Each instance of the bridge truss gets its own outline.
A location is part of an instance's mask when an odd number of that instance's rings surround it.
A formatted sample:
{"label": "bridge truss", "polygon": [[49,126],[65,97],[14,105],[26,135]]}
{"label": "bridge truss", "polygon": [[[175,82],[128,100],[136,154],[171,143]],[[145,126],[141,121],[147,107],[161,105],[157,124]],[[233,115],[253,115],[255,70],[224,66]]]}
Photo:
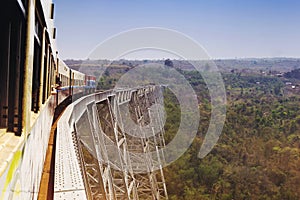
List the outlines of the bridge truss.
{"label": "bridge truss", "polygon": [[164,113],[160,106],[163,106],[163,96],[161,87],[155,86],[147,86],[147,87],[109,91],[85,97],[75,102],[68,107],[58,124],[57,137],[55,176],[55,187],[54,195],[55,199],[103,199],[107,200],[120,199],[168,199],[164,175],[162,168],[165,160],[163,150],[165,146],[163,124],[164,126]]}

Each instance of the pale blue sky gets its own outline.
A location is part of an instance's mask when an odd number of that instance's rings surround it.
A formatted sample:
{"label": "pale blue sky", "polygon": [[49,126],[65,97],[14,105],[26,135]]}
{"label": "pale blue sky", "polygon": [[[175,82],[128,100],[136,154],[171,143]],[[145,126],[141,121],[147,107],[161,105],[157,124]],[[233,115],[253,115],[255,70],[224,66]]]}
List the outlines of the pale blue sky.
{"label": "pale blue sky", "polygon": [[144,27],[160,27],[177,30],[191,37],[203,46],[212,58],[229,58],[260,57],[300,57],[300,1],[294,0],[190,0],[110,0],[55,0],[55,23],[58,30],[58,44],[60,55],[63,59],[78,58],[84,59],[95,46],[106,39],[111,36],[130,29]]}

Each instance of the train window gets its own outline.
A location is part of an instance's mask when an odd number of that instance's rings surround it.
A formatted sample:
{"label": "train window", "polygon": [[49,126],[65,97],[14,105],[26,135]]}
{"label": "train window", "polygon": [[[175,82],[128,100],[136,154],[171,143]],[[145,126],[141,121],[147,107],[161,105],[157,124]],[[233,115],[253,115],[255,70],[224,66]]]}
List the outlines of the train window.
{"label": "train window", "polygon": [[48,92],[48,97],[50,96],[52,88],[52,84],[53,70],[53,56],[51,52],[49,59],[49,63],[48,67],[49,71],[48,76],[48,88],[47,86],[48,90],[47,90]]}
{"label": "train window", "polygon": [[50,86],[50,90],[51,92],[53,88],[51,87],[55,85],[55,80],[56,76],[55,78],[56,73],[55,75],[56,69],[56,67],[53,55],[51,57],[51,67],[50,65],[51,69],[51,77],[50,75],[51,79]]}
{"label": "train window", "polygon": [[[28,4],[28,0],[21,0],[22,4],[22,6],[23,8],[27,8]],[[20,5],[21,5],[21,4],[20,3]]]}
{"label": "train window", "polygon": [[51,5],[51,7],[50,18],[53,19],[54,19],[54,9],[55,7],[53,2]]}
{"label": "train window", "polygon": [[68,82],[67,84],[67,78],[68,77],[64,76],[64,86],[67,86]]}
{"label": "train window", "polygon": [[47,62],[47,73],[46,77],[47,75],[47,81],[46,79],[47,84],[45,98],[47,99],[49,97],[50,89],[49,89],[51,85],[50,84],[50,79],[51,67],[50,69],[51,65],[51,50],[49,46],[48,45],[48,49]]}
{"label": "train window", "polygon": [[56,28],[53,28],[53,39],[56,39]]}
{"label": "train window", "polygon": [[25,17],[26,15],[26,10],[28,2],[28,0],[24,0],[20,1],[22,0],[17,0],[18,5],[22,12]]}
{"label": "train window", "polygon": [[14,132],[18,135],[20,135],[22,130],[22,106],[23,84],[25,57],[25,46],[26,24],[24,14],[16,1],[9,1],[7,0],[1,3],[0,11],[1,15],[0,23],[0,27],[2,27],[0,34],[0,82],[1,86],[0,95],[0,127],[8,129],[6,131]]}
{"label": "train window", "polygon": [[47,95],[47,77],[48,79],[47,74],[49,73],[48,68],[49,51],[48,50],[49,43],[46,39],[45,41],[45,45],[44,56],[44,64],[43,68],[44,66],[43,82],[43,88],[42,103],[44,104],[48,96]]}
{"label": "train window", "polygon": [[35,38],[34,51],[34,62],[33,67],[32,86],[32,105],[31,110],[37,113],[39,110],[39,97],[40,87],[40,83],[41,59],[41,49],[40,45],[36,39]]}
{"label": "train window", "polygon": [[32,101],[31,110],[35,112],[36,114],[39,110],[40,96],[40,88],[41,72],[41,68],[42,50],[41,45],[43,41],[43,27],[40,17],[38,8],[36,11],[35,18],[35,30],[34,49],[34,60],[33,67],[32,86]]}
{"label": "train window", "polygon": [[43,26],[40,18],[38,12],[39,14],[38,10],[35,15],[35,37],[41,45],[43,33]]}

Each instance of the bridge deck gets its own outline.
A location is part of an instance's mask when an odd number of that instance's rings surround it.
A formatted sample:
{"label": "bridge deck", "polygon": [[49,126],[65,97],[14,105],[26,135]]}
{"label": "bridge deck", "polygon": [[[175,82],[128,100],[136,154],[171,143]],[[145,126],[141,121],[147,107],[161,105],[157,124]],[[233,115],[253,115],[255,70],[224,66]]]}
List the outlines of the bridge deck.
{"label": "bridge deck", "polygon": [[74,141],[72,137],[72,130],[65,124],[68,124],[66,119],[69,119],[72,110],[70,105],[66,110],[59,123],[66,125],[58,126],[58,132],[56,140],[56,148],[55,165],[55,169],[56,177],[55,175],[54,194],[54,199],[80,199],[82,200],[87,199],[84,184],[82,178],[81,171],[76,153],[77,152],[75,146]]}

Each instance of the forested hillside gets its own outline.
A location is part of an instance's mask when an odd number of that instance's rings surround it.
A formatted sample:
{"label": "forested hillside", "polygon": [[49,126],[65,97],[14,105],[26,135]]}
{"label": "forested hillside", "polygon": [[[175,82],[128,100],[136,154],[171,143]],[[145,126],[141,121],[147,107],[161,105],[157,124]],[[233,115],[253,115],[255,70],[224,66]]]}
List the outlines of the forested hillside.
{"label": "forested hillside", "polygon": [[[170,199],[272,199],[300,199],[300,117],[299,96],[296,94],[288,96],[284,96],[285,84],[278,77],[255,76],[249,75],[242,76],[235,74],[223,74],[227,90],[228,99],[226,121],[220,140],[209,155],[202,160],[197,157],[203,139],[201,135],[205,134],[210,114],[210,105],[207,92],[201,78],[198,73],[190,72],[185,74],[193,85],[199,96],[200,102],[201,119],[199,134],[188,151],[178,160],[165,169]],[[166,108],[169,114],[166,126],[167,133],[171,135],[175,133],[178,125],[174,122],[180,111],[170,93],[165,99]]]}

